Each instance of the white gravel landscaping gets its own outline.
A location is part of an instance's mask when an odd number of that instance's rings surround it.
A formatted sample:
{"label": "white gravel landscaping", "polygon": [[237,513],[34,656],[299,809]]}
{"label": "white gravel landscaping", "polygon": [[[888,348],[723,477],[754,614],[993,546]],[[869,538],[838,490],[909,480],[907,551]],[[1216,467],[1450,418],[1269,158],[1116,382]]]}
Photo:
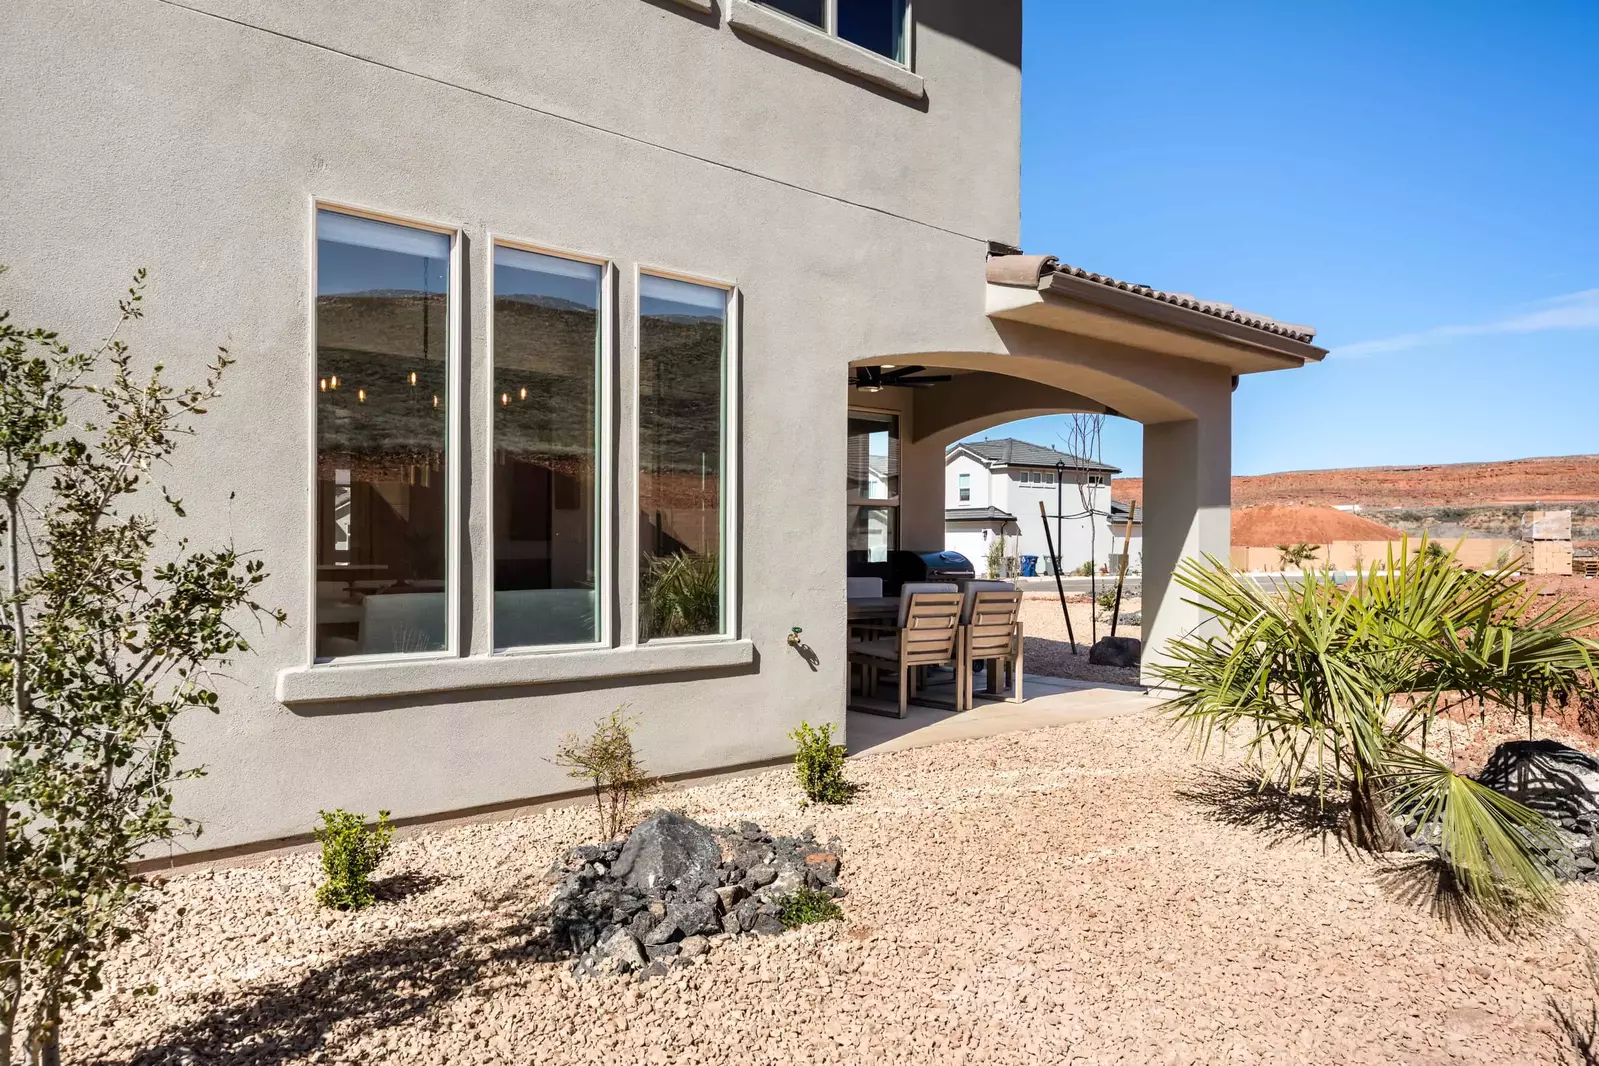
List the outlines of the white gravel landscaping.
{"label": "white gravel landscaping", "polygon": [[174,877],[146,939],[128,946],[108,971],[109,990],[70,1017],[64,1039],[68,1063],[813,1063],[1547,1063],[1560,1060],[1550,997],[1586,1010],[1591,994],[1579,935],[1599,944],[1599,887],[1572,886],[1565,918],[1538,935],[1503,941],[1448,926],[1405,898],[1404,883],[1299,821],[1236,800],[1236,777],[1196,761],[1156,717],[1138,715],[871,756],[850,763],[864,790],[851,807],[804,810],[786,769],[671,793],[663,801],[710,825],[752,820],[774,832],[815,831],[843,843],[844,920],[777,936],[720,941],[699,964],[648,982],[606,976],[580,982],[547,955],[530,915],[546,897],[548,864],[594,830],[591,810],[567,807],[511,821],[429,831],[397,844],[386,867],[385,902],[358,915],[328,913],[315,907],[316,856],[296,853],[245,867]]}

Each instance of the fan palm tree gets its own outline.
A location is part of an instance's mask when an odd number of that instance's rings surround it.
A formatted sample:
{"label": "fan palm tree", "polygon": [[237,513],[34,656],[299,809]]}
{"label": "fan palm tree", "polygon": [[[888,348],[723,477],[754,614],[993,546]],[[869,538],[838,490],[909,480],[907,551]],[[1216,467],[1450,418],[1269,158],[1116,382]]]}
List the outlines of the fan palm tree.
{"label": "fan palm tree", "polygon": [[644,608],[645,638],[712,634],[720,628],[721,576],[718,557],[715,553],[701,554],[683,550],[666,555],[646,557],[642,586]]}
{"label": "fan palm tree", "polygon": [[1555,902],[1553,878],[1538,853],[1556,842],[1555,829],[1543,816],[1479,783],[1426,752],[1426,730],[1433,717],[1470,699],[1533,711],[1577,687],[1591,673],[1599,645],[1577,634],[1599,615],[1562,598],[1540,605],[1535,592],[1503,572],[1477,572],[1457,566],[1452,553],[1428,553],[1425,538],[1416,554],[1405,544],[1343,588],[1326,571],[1311,571],[1296,585],[1265,588],[1215,560],[1185,562],[1175,578],[1218,622],[1219,634],[1191,634],[1168,643],[1165,662],[1153,668],[1166,686],[1181,691],[1166,706],[1202,748],[1221,736],[1241,735],[1265,782],[1278,778],[1290,788],[1310,776],[1323,797],[1330,781],[1349,790],[1349,832],[1355,845],[1375,851],[1393,850],[1404,842],[1393,811],[1442,823],[1441,857],[1469,897],[1498,910],[1548,910]]}
{"label": "fan palm tree", "polygon": [[1315,559],[1318,550],[1318,546],[1308,543],[1282,544],[1276,546],[1279,553],[1279,568],[1284,571],[1293,568],[1305,569],[1305,564]]}

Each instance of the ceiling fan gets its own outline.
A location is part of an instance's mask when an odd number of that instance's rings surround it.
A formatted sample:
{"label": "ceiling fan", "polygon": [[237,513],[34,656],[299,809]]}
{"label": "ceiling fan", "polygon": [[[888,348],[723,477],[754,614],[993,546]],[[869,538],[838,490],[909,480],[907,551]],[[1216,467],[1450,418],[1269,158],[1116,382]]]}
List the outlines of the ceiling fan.
{"label": "ceiling fan", "polygon": [[927,387],[937,383],[951,381],[953,376],[946,374],[922,374],[927,368],[919,365],[904,366],[855,367],[854,385],[863,392],[876,392],[886,387]]}

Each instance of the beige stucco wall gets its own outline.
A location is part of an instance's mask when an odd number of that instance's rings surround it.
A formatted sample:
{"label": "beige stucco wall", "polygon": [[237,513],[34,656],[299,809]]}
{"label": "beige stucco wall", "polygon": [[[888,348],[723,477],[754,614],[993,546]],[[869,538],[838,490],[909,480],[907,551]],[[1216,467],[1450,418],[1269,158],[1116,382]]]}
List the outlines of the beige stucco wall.
{"label": "beige stucco wall", "polygon": [[[185,759],[212,771],[183,791],[182,810],[206,823],[205,848],[303,833],[323,806],[419,816],[549,794],[570,784],[549,761],[557,737],[627,703],[648,768],[666,774],[768,759],[792,750],[785,734],[800,720],[842,719],[844,366],[876,352],[996,349],[981,285],[986,239],[1017,239],[1020,1],[918,0],[917,61],[927,97],[912,101],[742,35],[671,0],[477,0],[308,4],[269,0],[13,0],[0,39],[0,120],[14,149],[0,160],[2,305],[85,344],[103,332],[134,267],[150,268],[147,319],[126,334],[135,351],[191,378],[219,344],[238,359],[197,439],[165,478],[193,515],[185,529],[200,545],[228,538],[264,557],[273,575],[263,599],[289,610],[290,626],[263,635],[223,687],[223,713],[185,724]],[[489,233],[609,256],[619,267],[618,307],[632,307],[632,271],[640,264],[736,281],[743,296],[741,619],[755,652],[742,665],[684,652],[672,673],[287,706],[274,697],[277,672],[307,663],[311,198],[459,226],[464,237],[463,336],[469,405],[462,432],[470,455],[485,454]],[[486,654],[486,498],[483,477],[465,482],[462,548],[472,655]],[[631,501],[631,322],[617,321],[617,501]],[[616,611],[631,632],[632,515],[619,502]],[[907,534],[941,539],[941,512],[912,513]],[[814,673],[782,638],[798,625],[821,660]],[[942,445],[906,465],[941,485]]]}

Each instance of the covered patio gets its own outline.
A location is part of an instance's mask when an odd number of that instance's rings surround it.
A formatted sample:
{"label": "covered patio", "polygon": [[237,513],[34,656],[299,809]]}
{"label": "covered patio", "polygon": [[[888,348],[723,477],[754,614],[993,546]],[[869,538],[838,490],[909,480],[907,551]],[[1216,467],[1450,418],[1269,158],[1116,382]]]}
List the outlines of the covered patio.
{"label": "covered patio", "polygon": [[[1167,639],[1199,629],[1207,621],[1172,582],[1172,573],[1182,559],[1209,555],[1226,560],[1229,551],[1232,396],[1242,375],[1298,368],[1327,354],[1314,343],[1314,330],[1194,297],[1135,285],[1062,264],[1053,256],[1013,254],[998,248],[986,264],[983,343],[970,349],[887,352],[850,363],[849,547],[852,557],[895,550],[928,553],[944,549],[946,495],[944,455],[948,445],[991,427],[1033,416],[1082,412],[1128,417],[1144,426],[1142,619],[1136,633],[1143,640],[1142,682],[1153,684],[1151,669]],[[1094,686],[1030,676],[1022,666],[1024,702],[1006,706],[1044,710],[1049,699],[1064,708]],[[917,710],[918,718],[960,708],[952,664],[923,691],[926,701],[947,711]],[[851,749],[891,741],[863,715],[851,715]],[[939,677],[948,678],[947,693],[939,693]],[[984,561],[973,560],[979,578]]]}

